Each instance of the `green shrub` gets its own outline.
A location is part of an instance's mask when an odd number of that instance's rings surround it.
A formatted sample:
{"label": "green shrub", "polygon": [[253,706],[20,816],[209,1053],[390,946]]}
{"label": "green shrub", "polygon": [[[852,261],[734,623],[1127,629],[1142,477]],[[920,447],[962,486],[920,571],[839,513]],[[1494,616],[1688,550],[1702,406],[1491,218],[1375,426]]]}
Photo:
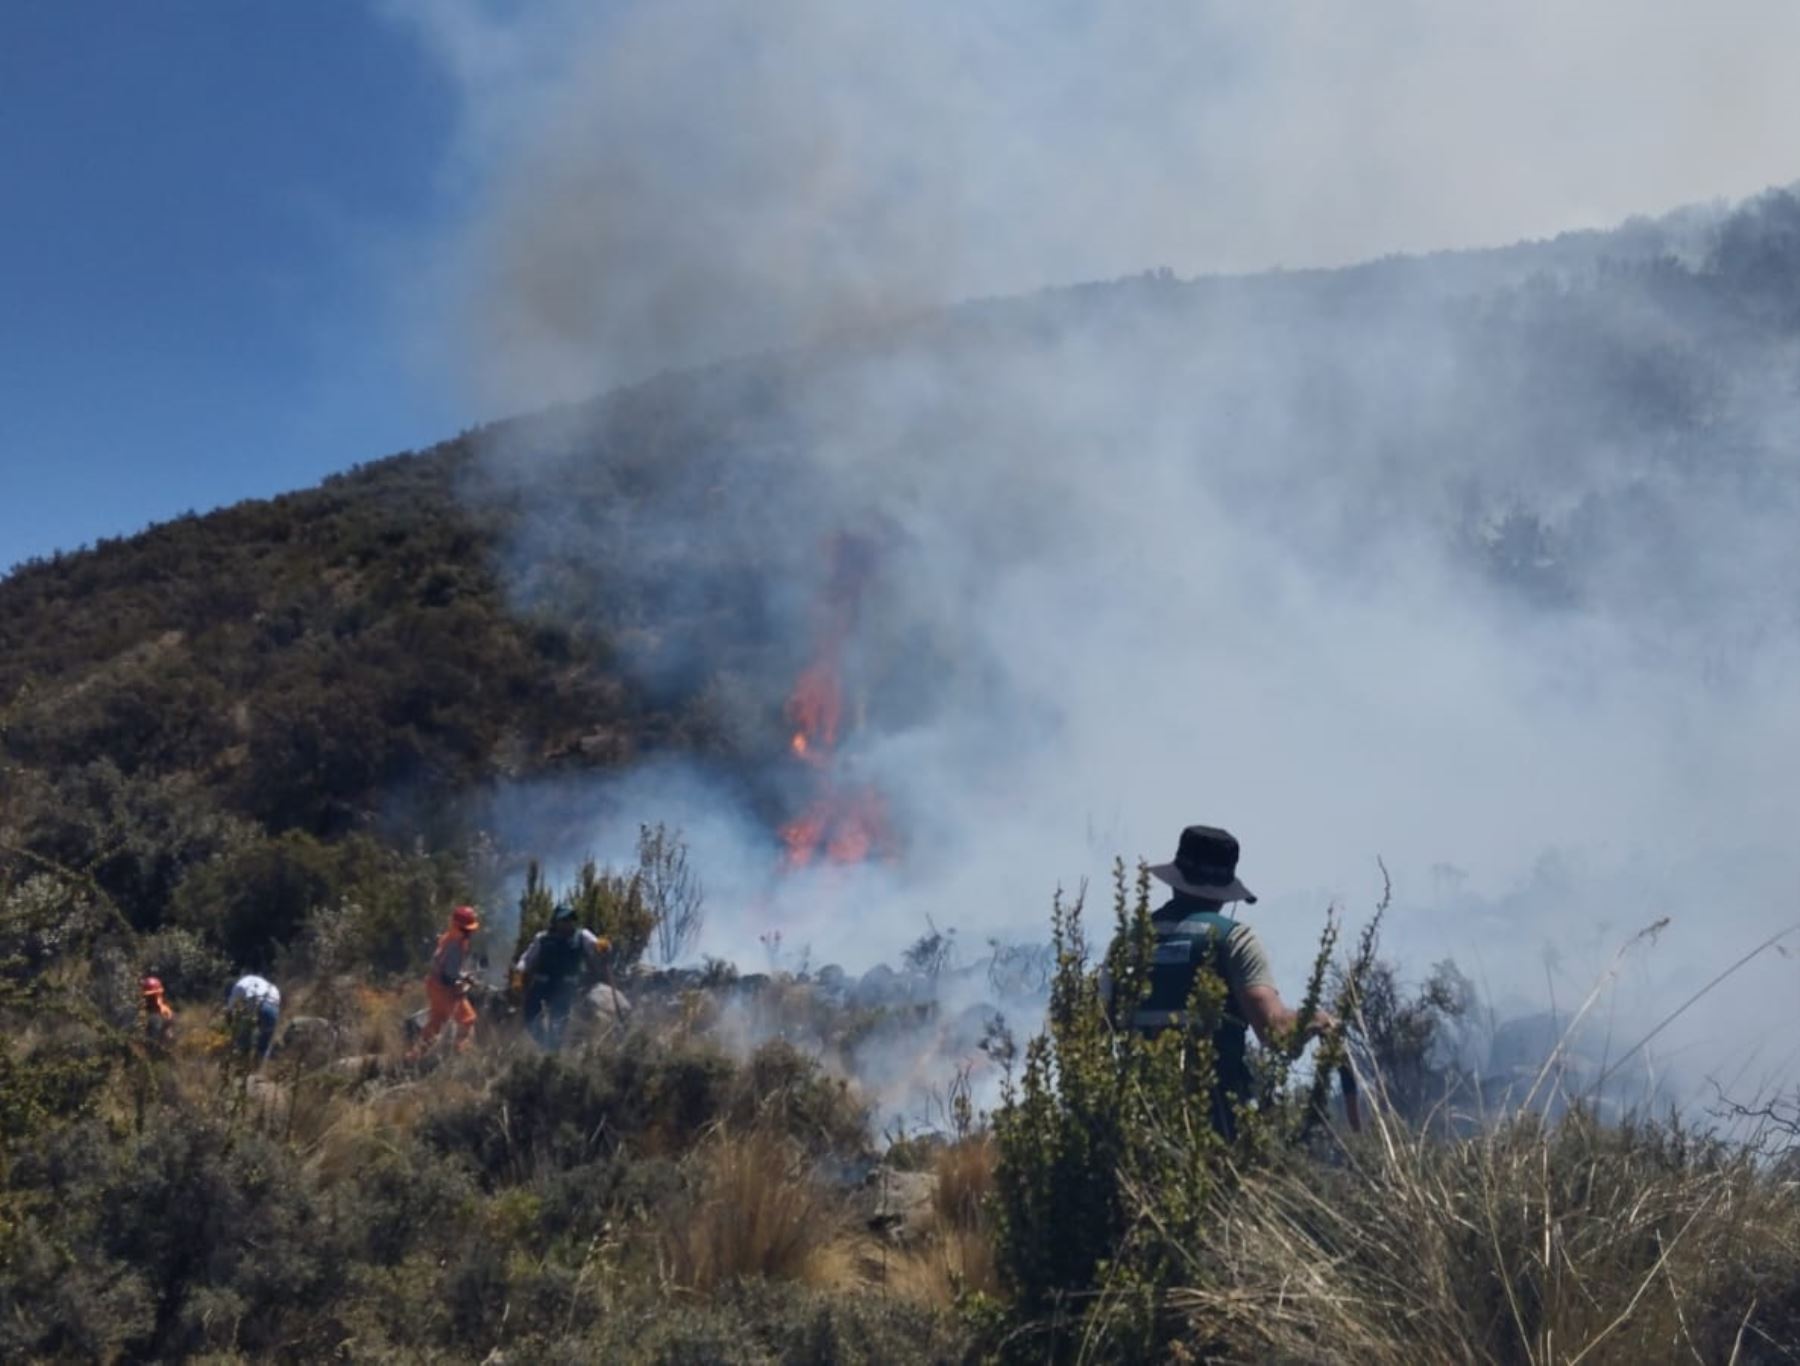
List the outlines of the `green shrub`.
{"label": "green shrub", "polygon": [[422,1247],[437,1251],[460,1240],[460,1230],[472,1222],[478,1206],[476,1188],[463,1168],[419,1144],[408,1143],[389,1149],[361,1167],[337,1191],[342,1232],[347,1248],[361,1261],[378,1266],[396,1266]]}
{"label": "green shrub", "polygon": [[171,914],[177,924],[204,936],[240,965],[263,971],[271,969],[278,949],[296,936],[312,911],[331,902],[338,881],[334,852],[312,837],[297,831],[261,839],[201,866],[179,886]]}
{"label": "green shrub", "polygon": [[15,882],[0,882],[0,1004],[23,1007],[42,1000],[65,985],[71,974],[87,968],[95,945],[104,933],[119,929],[103,900],[75,879],[52,873],[35,871]]}
{"label": "green shrub", "polygon": [[[1215,1069],[1212,1035],[1225,1008],[1226,986],[1210,969],[1201,971],[1188,1005],[1188,1026],[1151,1039],[1112,1027],[1097,971],[1091,967],[1079,901],[1065,907],[1059,895],[1051,918],[1056,959],[1044,1032],[1027,1044],[1020,1076],[1008,1074],[993,1125],[996,1153],[993,1206],[997,1269],[1012,1299],[1010,1350],[1040,1359],[1082,1339],[1105,1343],[1109,1359],[1152,1359],[1162,1352],[1166,1325],[1160,1298],[1209,1213],[1215,1192],[1233,1179],[1228,1168],[1265,1160],[1305,1137],[1321,1096],[1290,1094],[1288,1073],[1321,993],[1334,931],[1328,930],[1299,1012],[1302,1028],[1280,1047],[1262,1051],[1254,1106],[1238,1113],[1235,1139],[1229,1149],[1212,1124]],[[1141,864],[1133,891],[1121,863],[1115,867],[1115,932],[1104,963],[1113,985],[1112,1013],[1123,1018],[1148,993],[1154,945],[1148,871]]]}
{"label": "green shrub", "polygon": [[54,1125],[82,1116],[95,1105],[118,1060],[118,1052],[77,1036],[55,1040],[27,1051],[10,1042],[0,1045],[0,1142],[39,1138]]}
{"label": "green shrub", "polygon": [[0,1299],[8,1304],[8,1312],[0,1315],[0,1357],[9,1360],[117,1360],[154,1337],[157,1307],[149,1284],[133,1268],[108,1260],[96,1260],[68,1247],[58,1227],[35,1219],[9,1221],[0,1244]]}
{"label": "green shrub", "polygon": [[480,901],[477,864],[483,851],[478,846],[463,857],[450,853],[400,852],[360,834],[332,844],[332,886],[329,902],[313,909],[283,968],[315,977],[389,975],[422,971],[451,906]]}
{"label": "green shrub", "polygon": [[430,1111],[420,1124],[421,1136],[438,1151],[462,1157],[490,1185],[510,1184],[599,1162],[623,1146],[635,1154],[679,1154],[695,1144],[708,1127],[723,1121],[737,1127],[772,1126],[814,1155],[860,1155],[868,1143],[863,1108],[848,1089],[784,1043],[768,1044],[741,1067],[709,1043],[667,1042],[635,1030],[622,1041],[555,1055],[531,1053],[514,1059],[480,1098],[454,1102]]}
{"label": "green shrub", "polygon": [[545,881],[535,861],[529,867],[521,901],[515,958],[522,953],[532,937],[549,925],[551,913],[557,904],[568,904],[575,909],[579,926],[611,941],[610,965],[614,971],[624,971],[640,960],[657,927],[657,910],[650,897],[651,886],[642,867],[626,872],[603,868],[591,857],[581,864],[571,885],[555,890]]}
{"label": "green shrub", "polygon": [[394,973],[420,968],[452,904],[472,898],[477,848],[467,856],[396,851],[363,834],[328,843],[298,831],[279,835],[259,838],[199,868],[177,888],[172,915],[179,927],[200,934],[239,964],[265,972],[279,965],[289,974]]}
{"label": "green shrub", "polygon": [[[61,1142],[17,1157],[8,1179],[14,1191],[36,1198],[26,1218],[28,1244],[41,1250],[23,1263],[8,1263],[4,1297],[15,1307],[4,1330],[23,1355],[36,1357],[67,1350],[78,1342],[113,1342],[137,1358],[177,1358],[205,1351],[326,1353],[334,1343],[327,1307],[340,1291],[342,1262],[333,1230],[290,1155],[279,1145],[186,1106],[154,1109],[138,1136],[122,1142],[95,1122],[71,1129]],[[65,1292],[37,1278],[58,1276],[70,1265],[98,1285],[115,1279],[131,1290],[112,1302],[113,1322],[100,1317],[100,1305],[71,1302]],[[42,1255],[46,1243],[63,1251],[65,1259]]]}
{"label": "green shrub", "polygon": [[89,877],[138,929],[154,929],[162,923],[178,885],[196,868],[256,838],[252,825],[219,810],[187,779],[124,774],[109,756],[57,772],[54,782],[34,784],[21,816],[24,847],[39,859],[75,875]]}
{"label": "green shrub", "polygon": [[169,926],[139,939],[134,957],[139,972],[158,976],[171,998],[222,998],[236,974],[232,962],[192,930],[182,926]]}
{"label": "green shrub", "polygon": [[637,1295],[612,1304],[574,1331],[546,1345],[536,1360],[569,1366],[596,1361],[640,1362],[660,1366],[774,1366],[910,1366],[914,1363],[954,1363],[971,1359],[968,1338],[949,1317],[892,1297],[861,1293],[828,1293],[782,1282],[750,1281],[708,1298]]}

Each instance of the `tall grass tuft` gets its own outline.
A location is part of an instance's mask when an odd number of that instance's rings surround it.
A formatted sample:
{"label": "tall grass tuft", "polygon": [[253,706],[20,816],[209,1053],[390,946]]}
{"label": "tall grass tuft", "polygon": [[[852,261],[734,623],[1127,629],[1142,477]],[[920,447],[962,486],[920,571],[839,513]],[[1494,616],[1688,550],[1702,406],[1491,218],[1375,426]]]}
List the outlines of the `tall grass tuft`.
{"label": "tall grass tuft", "polygon": [[[1229,1343],[1248,1356],[1331,1362],[1601,1362],[1790,1360],[1800,1355],[1800,1189],[1740,1151],[1657,1122],[1604,1125],[1579,1109],[1552,1124],[1526,1112],[1474,1137],[1448,1141],[1387,1121],[1340,1166],[1300,1160],[1253,1171],[1214,1200],[1202,1240],[1180,1249],[1186,1272],[1167,1300],[1196,1341]],[[1151,1192],[1137,1191],[1133,1207],[1146,1216],[1155,1202]]]}
{"label": "tall grass tuft", "polygon": [[784,1135],[761,1126],[737,1133],[721,1127],[691,1155],[695,1181],[688,1205],[671,1219],[664,1239],[665,1264],[670,1277],[679,1285],[706,1293],[743,1279],[807,1280],[820,1254],[838,1233],[841,1215],[814,1177],[804,1151]]}

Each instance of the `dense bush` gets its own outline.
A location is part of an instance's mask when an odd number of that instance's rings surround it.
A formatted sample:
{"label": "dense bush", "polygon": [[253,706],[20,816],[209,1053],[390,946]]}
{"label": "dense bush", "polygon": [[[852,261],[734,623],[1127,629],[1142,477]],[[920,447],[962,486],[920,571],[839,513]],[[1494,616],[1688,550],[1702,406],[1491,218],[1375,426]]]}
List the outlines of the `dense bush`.
{"label": "dense bush", "polygon": [[237,962],[267,971],[278,949],[296,936],[311,911],[328,903],[336,884],[334,852],[306,834],[290,832],[278,837],[256,841],[201,868],[182,884],[171,912],[176,923],[206,937]]}
{"label": "dense bush", "polygon": [[671,900],[666,885],[656,880],[672,849],[680,850],[679,842],[660,827],[641,827],[638,867],[625,870],[603,868],[590,857],[578,869],[571,885],[553,890],[535,862],[530,865],[521,898],[515,958],[538,932],[548,927],[554,906],[565,903],[575,909],[578,925],[610,941],[609,963],[613,971],[624,971],[640,959],[667,916],[682,914],[684,909]]}
{"label": "dense bush", "polygon": [[[8,1176],[13,1191],[33,1200],[36,1209],[19,1232],[25,1255],[9,1264],[8,1298],[14,1309],[0,1326],[0,1342],[14,1358],[59,1354],[106,1355],[123,1348],[135,1355],[166,1357],[229,1349],[302,1355],[330,1350],[333,1328],[325,1309],[342,1287],[341,1264],[330,1222],[293,1159],[280,1145],[188,1108],[160,1108],[137,1136],[121,1141],[103,1124],[89,1122],[66,1131],[59,1143],[15,1154]],[[70,1295],[63,1278],[73,1272],[82,1289],[110,1287],[97,1296]]]}
{"label": "dense bush", "polygon": [[486,1184],[515,1182],[592,1163],[624,1146],[637,1155],[682,1153],[706,1128],[721,1123],[746,1129],[774,1125],[814,1154],[845,1156],[861,1153],[868,1142],[865,1109],[843,1082],[829,1077],[782,1042],[767,1044],[740,1067],[711,1044],[689,1041],[664,1042],[634,1031],[620,1045],[568,1056],[530,1054],[511,1062],[482,1097],[435,1110],[422,1120],[420,1136],[440,1151],[461,1153]]}
{"label": "dense bush", "polygon": [[1158,1359],[1167,1346],[1168,1324],[1158,1313],[1161,1297],[1211,1213],[1214,1196],[1247,1164],[1271,1161],[1306,1138],[1319,1114],[1337,1043],[1325,1049],[1312,1084],[1290,1091],[1289,1073],[1319,1002],[1334,934],[1328,930],[1291,1038],[1261,1052],[1256,1100],[1238,1114],[1230,1142],[1214,1129],[1215,1061],[1212,1037],[1226,1004],[1225,983],[1208,969],[1198,975],[1185,1026],[1151,1039],[1112,1026],[1147,996],[1154,950],[1148,871],[1140,867],[1133,892],[1121,863],[1115,877],[1114,934],[1103,964],[1113,983],[1111,1007],[1102,997],[1098,967],[1090,962],[1080,903],[1055,908],[1052,927],[1056,959],[1044,1032],[1028,1042],[1017,1082],[1009,1074],[994,1124],[997,1158],[994,1174],[995,1256],[1019,1329],[1008,1341],[1027,1357],[1065,1351],[1072,1340],[1105,1343],[1109,1359]]}
{"label": "dense bush", "polygon": [[663,1364],[703,1363],[730,1366],[885,1366],[889,1363],[954,1363],[968,1360],[968,1340],[947,1317],[886,1294],[826,1293],[785,1284],[749,1282],[710,1298],[639,1299],[613,1306],[582,1334],[555,1346],[541,1360],[574,1366],[591,1361],[632,1361]]}
{"label": "dense bush", "polygon": [[167,914],[175,889],[191,871],[256,839],[255,826],[210,807],[190,780],[126,775],[107,757],[58,772],[53,780],[28,781],[22,794],[19,839],[28,852],[65,870],[90,877],[139,929],[156,928]]}
{"label": "dense bush", "polygon": [[200,936],[238,964],[264,971],[277,963],[312,975],[390,973],[416,969],[424,960],[451,904],[477,897],[483,852],[476,846],[465,856],[398,852],[363,834],[328,843],[297,830],[277,836],[254,838],[200,868],[180,885],[170,914],[178,926]]}
{"label": "dense bush", "polygon": [[[311,1361],[336,1354],[476,1361],[500,1346],[534,1360],[688,1360],[727,1344],[716,1360],[916,1361],[960,1359],[963,1336],[944,1314],[889,1301],[738,1282],[810,1278],[814,1254],[842,1233],[840,1198],[809,1174],[823,1133],[842,1136],[841,1159],[864,1150],[860,1113],[801,1061],[778,1053],[745,1070],[713,1051],[641,1040],[561,1057],[524,1056],[492,1070],[492,1090],[458,1101],[454,1082],[419,1115],[416,1102],[313,1091],[295,1101],[321,1113],[292,1117],[246,1104],[241,1073],[209,1062],[147,1059],[156,1084],[131,1107],[97,1111],[95,1079],[62,1073],[71,1090],[42,1090],[56,1075],[41,1052],[31,1082],[0,1049],[0,1095],[15,1122],[0,1128],[0,1351],[8,1358],[167,1359],[208,1354]],[[765,1103],[768,1086],[795,1091],[793,1108]],[[819,1111],[829,1104],[847,1108],[828,1124]],[[42,1103],[14,1104],[34,1084]]]}
{"label": "dense bush", "polygon": [[171,926],[139,939],[134,958],[139,973],[157,975],[172,998],[221,998],[237,974],[236,966],[216,948],[191,930],[178,926]]}

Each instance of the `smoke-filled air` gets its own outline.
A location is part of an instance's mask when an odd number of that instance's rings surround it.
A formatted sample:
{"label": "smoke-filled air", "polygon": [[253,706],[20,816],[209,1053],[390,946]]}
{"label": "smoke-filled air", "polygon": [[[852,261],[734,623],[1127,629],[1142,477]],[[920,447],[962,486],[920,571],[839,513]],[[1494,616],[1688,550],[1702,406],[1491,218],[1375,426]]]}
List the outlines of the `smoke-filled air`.
{"label": "smoke-filled air", "polygon": [[24,311],[0,363],[28,380],[0,430],[33,468],[31,544],[162,490],[288,488],[0,573],[0,1361],[383,1361],[1045,1366],[1771,1363],[1800,1357],[1800,316],[1800,6],[1789,0],[1358,0],[409,0],[252,6],[200,1],[101,27],[54,6],[0,6],[1,174],[27,213],[0,218]]}
{"label": "smoke-filled air", "polygon": [[[564,408],[488,429],[474,498],[516,498],[528,512],[507,569],[523,609],[604,616],[610,584],[685,603],[704,630],[623,632],[632,669],[656,687],[705,693],[754,766],[656,763],[556,799],[567,855],[628,844],[639,817],[681,826],[709,885],[705,952],[754,957],[759,939],[860,968],[944,926],[968,945],[1042,937],[1052,892],[1107,882],[1112,859],[1167,859],[1184,824],[1224,824],[1241,840],[1250,918],[1295,986],[1332,905],[1358,924],[1393,877],[1386,949],[1415,972],[1450,956],[1501,1011],[1569,1010],[1610,972],[1603,1013],[1622,1038],[1647,1028],[1729,962],[1800,917],[1790,815],[1799,799],[1795,507],[1794,281],[1771,268],[1800,226],[1777,129],[1796,125],[1800,86],[1779,76],[1800,16],[1783,6],[1306,6],[979,4],[892,7],[686,1],[602,6],[398,5],[461,92],[464,230],[441,247],[440,358],[500,409]],[[1732,980],[1733,1010],[1695,1009],[1657,1038],[1656,1064],[1693,1082],[1750,1046],[1760,1077],[1794,1070],[1776,1025],[1797,968],[1771,953]],[[595,485],[575,475],[654,413],[657,449]],[[498,800],[519,821],[545,805],[521,791]],[[1665,916],[1657,942],[1614,952]]]}

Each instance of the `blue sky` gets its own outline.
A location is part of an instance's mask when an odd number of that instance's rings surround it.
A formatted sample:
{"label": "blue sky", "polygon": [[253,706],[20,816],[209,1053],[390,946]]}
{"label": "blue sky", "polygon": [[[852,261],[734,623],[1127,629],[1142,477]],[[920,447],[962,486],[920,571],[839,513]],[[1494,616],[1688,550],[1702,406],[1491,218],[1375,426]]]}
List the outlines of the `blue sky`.
{"label": "blue sky", "polygon": [[310,484],[334,469],[443,438],[471,419],[444,378],[419,362],[404,315],[406,266],[452,214],[445,182],[455,97],[412,36],[353,0],[157,0],[153,3],[11,0],[0,8],[0,568],[185,512]]}
{"label": "blue sky", "polygon": [[442,439],[477,421],[589,395],[664,367],[807,340],[873,317],[1168,265],[1181,274],[1340,263],[1404,251],[1503,243],[1793,182],[1800,10],[1785,0],[1618,0],[1513,10],[1381,0],[1341,8],[1165,0],[1110,6],[1046,5],[1040,0],[920,0],[905,7],[788,0],[0,0],[0,568],[193,510],[309,485],[333,470]]}

